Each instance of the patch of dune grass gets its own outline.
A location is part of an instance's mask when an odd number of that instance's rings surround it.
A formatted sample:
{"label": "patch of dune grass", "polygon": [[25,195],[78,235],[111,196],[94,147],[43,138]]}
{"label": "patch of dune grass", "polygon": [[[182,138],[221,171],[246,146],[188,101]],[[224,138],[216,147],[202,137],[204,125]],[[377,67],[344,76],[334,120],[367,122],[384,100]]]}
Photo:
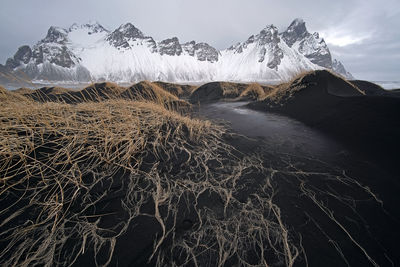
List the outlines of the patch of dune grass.
{"label": "patch of dune grass", "polygon": [[[273,103],[281,104],[285,103],[288,99],[292,98],[295,93],[304,89],[312,85],[320,84],[321,86],[324,84],[328,87],[324,89],[329,91],[327,88],[333,86],[329,84],[332,82],[334,83],[333,87],[341,88],[347,86],[357,92],[361,94],[366,94],[357,87],[339,75],[334,73],[329,70],[318,70],[316,71],[309,71],[300,73],[296,75],[288,81],[279,84],[273,87],[270,93],[265,96],[265,98]],[[337,84],[338,80],[341,83]],[[322,91],[324,88],[321,87]]]}
{"label": "patch of dune grass", "polygon": [[245,90],[240,93],[240,97],[247,97],[251,99],[260,100],[264,99],[267,95],[269,92],[260,85],[261,84],[256,83],[252,83],[248,85],[248,86]]}
{"label": "patch of dune grass", "polygon": [[4,88],[0,86],[0,103],[3,105],[5,105],[10,102],[18,102],[22,103],[28,101],[28,99],[22,95],[13,93]]}
{"label": "patch of dune grass", "polygon": [[[17,102],[8,102],[0,107],[0,237],[1,241],[0,264],[4,266],[59,265],[71,265],[82,257],[93,256],[93,263],[97,265],[109,265],[115,258],[115,247],[121,237],[142,217],[151,218],[159,229],[146,261],[159,266],[170,265],[266,265],[281,264],[292,266],[299,253],[292,241],[281,218],[279,208],[272,202],[273,190],[269,179],[262,180],[259,190],[250,196],[240,197],[240,190],[245,189],[241,179],[265,171],[261,160],[255,155],[242,155],[224,141],[225,129],[212,123],[183,116],[154,101],[110,99],[105,101],[79,103],[74,105],[57,102],[28,102],[23,105]],[[178,231],[184,217],[186,210],[192,215],[193,226],[186,233]],[[117,207],[107,211],[107,203],[117,195],[119,199]],[[132,242],[141,243],[131,235]]]}
{"label": "patch of dune grass", "polygon": [[160,87],[174,95],[179,97],[190,96],[190,94],[199,86],[188,85],[184,85],[171,83],[158,81],[152,83]]}

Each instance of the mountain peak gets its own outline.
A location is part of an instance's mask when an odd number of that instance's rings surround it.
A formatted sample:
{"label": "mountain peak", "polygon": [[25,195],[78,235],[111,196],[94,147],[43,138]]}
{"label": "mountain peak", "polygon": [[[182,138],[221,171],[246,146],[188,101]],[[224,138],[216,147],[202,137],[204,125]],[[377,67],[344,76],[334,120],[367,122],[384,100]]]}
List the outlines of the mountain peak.
{"label": "mountain peak", "polygon": [[128,23],[122,25],[114,31],[108,35],[107,40],[108,41],[113,45],[118,48],[123,47],[123,48],[127,48],[130,46],[128,42],[128,41],[137,39],[141,39],[145,38],[144,34],[137,28],[132,24],[128,22]]}
{"label": "mountain peak", "polygon": [[46,36],[43,40],[44,42],[51,43],[62,43],[66,41],[67,37],[67,31],[64,29],[59,27],[51,26],[48,31]]}
{"label": "mountain peak", "polygon": [[292,22],[286,30],[282,33],[281,34],[282,37],[289,47],[293,47],[291,46],[297,41],[303,40],[304,39],[310,35],[310,34],[307,30],[304,20],[302,19],[297,18]]}
{"label": "mountain peak", "polygon": [[131,23],[130,22],[123,24],[116,30],[131,36],[134,37],[139,37],[143,38],[144,36],[142,32]]}
{"label": "mountain peak", "polygon": [[73,23],[69,28],[68,31],[71,32],[80,29],[87,29],[89,34],[101,32],[108,32],[101,24],[96,21],[93,21],[91,20],[84,24]]}
{"label": "mountain peak", "polygon": [[279,36],[278,35],[278,31],[277,27],[271,24],[272,25],[268,25],[263,29],[262,29],[258,35],[254,37],[252,35],[249,39],[248,42],[252,42],[253,40],[257,40],[259,41],[261,45],[263,45],[270,42],[274,43],[278,43],[280,40]]}
{"label": "mountain peak", "polygon": [[277,27],[272,24],[269,25],[268,25],[263,29],[261,30],[260,34],[265,35],[265,34],[270,35],[278,34],[278,31]]}
{"label": "mountain peak", "polygon": [[159,51],[161,55],[165,55],[164,54],[172,56],[177,55],[181,55],[182,51],[182,47],[179,42],[179,39],[176,37],[171,37],[173,38],[166,39],[159,42]]}
{"label": "mountain peak", "polygon": [[300,25],[304,25],[305,23],[305,21],[301,18],[295,18],[290,25],[293,26]]}
{"label": "mountain peak", "polygon": [[[255,34],[250,36],[247,40],[221,52],[206,43],[192,41],[181,44],[177,37],[172,37],[164,40],[156,41],[151,36],[146,36],[131,23],[124,23],[110,33],[96,21],[92,21],[82,24],[75,23],[68,28],[50,27],[45,37],[32,47],[26,46],[20,47],[14,56],[7,60],[5,68],[12,72],[24,72],[32,79],[37,80],[68,81],[87,81],[93,79],[119,81],[155,80],[178,81],[240,80],[249,81],[288,78],[293,72],[324,68],[348,75],[340,62],[334,61],[324,40],[316,33],[312,34],[308,32],[302,19],[295,19],[284,33],[279,33],[277,28],[273,25],[267,25]],[[87,36],[93,33],[91,37]]]}
{"label": "mountain peak", "polygon": [[292,22],[286,31],[290,33],[293,33],[297,35],[298,36],[303,36],[308,33],[306,26],[306,24],[303,19],[296,18],[293,22]]}
{"label": "mountain peak", "polygon": [[290,25],[287,30],[280,34],[280,35],[289,47],[293,48],[306,57],[313,63],[319,66],[330,69],[332,68],[332,60],[331,55],[329,49],[324,40],[320,37],[318,33],[316,32],[312,34],[307,31],[304,20],[300,19],[295,19]]}

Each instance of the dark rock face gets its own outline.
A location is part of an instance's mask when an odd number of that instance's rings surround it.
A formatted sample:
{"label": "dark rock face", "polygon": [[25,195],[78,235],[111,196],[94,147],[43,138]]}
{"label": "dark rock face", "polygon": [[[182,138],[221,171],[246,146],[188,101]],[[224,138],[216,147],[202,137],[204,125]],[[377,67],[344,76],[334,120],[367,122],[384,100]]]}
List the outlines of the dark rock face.
{"label": "dark rock face", "polygon": [[194,56],[195,54],[195,47],[196,43],[195,41],[192,41],[182,44],[182,49],[187,52],[190,56]]}
{"label": "dark rock face", "polygon": [[195,41],[191,41],[186,43],[182,45],[183,50],[187,52],[190,56],[196,56],[199,61],[202,61],[217,62],[219,58],[219,52],[213,47],[206,43],[196,43]]}
{"label": "dark rock face", "polygon": [[145,37],[144,40],[147,44],[147,45],[151,50],[153,53],[157,51],[157,44],[152,37]]}
{"label": "dark rock face", "polygon": [[46,36],[42,41],[42,42],[47,43],[55,43],[64,44],[67,40],[67,34],[65,30],[57,27],[51,26],[48,31],[47,35]]}
{"label": "dark rock face", "polygon": [[182,46],[181,46],[177,37],[173,37],[173,38],[166,39],[160,42],[159,42],[158,46],[159,52],[161,55],[168,55],[173,56],[177,55],[178,56],[182,54]]}
{"label": "dark rock face", "polygon": [[66,46],[64,46],[60,48],[54,56],[50,58],[49,62],[57,65],[62,67],[69,68],[75,65],[73,59],[71,58],[75,56],[70,52]]}
{"label": "dark rock face", "polygon": [[32,60],[31,62],[37,65],[43,63],[47,61],[56,65],[66,68],[70,68],[75,66],[75,62],[78,62],[78,58],[64,45],[56,45],[44,43],[40,43],[35,45],[32,52]]}
{"label": "dark rock face", "polygon": [[214,48],[206,43],[197,43],[194,48],[196,52],[197,58],[198,60],[203,61],[207,61],[214,62],[218,61],[219,52]]}
{"label": "dark rock face", "polygon": [[348,79],[353,79],[353,77],[345,68],[341,62],[335,59],[334,59],[332,63],[332,70],[337,73],[343,76]]}
{"label": "dark rock face", "polygon": [[40,64],[44,62],[43,49],[43,47],[42,46],[38,46],[34,48],[33,53],[33,57],[35,64]]}
{"label": "dark rock face", "polygon": [[300,43],[299,48],[299,52],[306,56],[310,61],[317,65],[327,68],[332,69],[332,59],[331,54],[324,40],[319,38],[319,33],[315,33],[309,36]]}
{"label": "dark rock face", "polygon": [[267,65],[269,68],[277,70],[280,64],[283,57],[283,52],[279,46],[280,40],[278,33],[278,29],[273,25],[269,25],[262,30],[259,34],[250,36],[247,41],[242,44],[238,44],[228,49],[235,50],[235,53],[242,53],[244,49],[245,49],[251,44],[256,43],[256,45],[260,47],[258,53],[259,58],[257,62],[265,62],[267,52],[269,56]]}
{"label": "dark rock face", "polygon": [[288,46],[291,47],[296,43],[298,43],[298,52],[302,54],[308,58],[311,62],[315,64],[325,68],[332,69],[332,58],[329,50],[324,40],[325,39],[320,38],[318,33],[311,34],[308,32],[304,21],[300,19],[295,19],[290,25],[285,32],[281,33],[281,36]]}
{"label": "dark rock face", "polygon": [[68,31],[71,32],[80,28],[84,28],[88,29],[88,34],[90,35],[94,33],[105,32],[109,32],[103,26],[96,22],[91,22],[93,23],[87,23],[79,26],[79,25],[75,23],[69,27]]}
{"label": "dark rock face", "polygon": [[131,23],[127,23],[127,24],[122,25],[109,35],[106,40],[110,42],[109,43],[118,48],[127,48],[130,46],[129,45],[128,41],[132,40],[141,39],[145,38],[144,34],[138,29],[133,25]]}
{"label": "dark rock face", "polygon": [[271,25],[269,25],[260,32],[256,37],[251,38],[250,37],[248,41],[255,39],[254,40],[254,41],[258,41],[260,45],[265,45],[270,43],[274,43],[275,44],[279,43],[280,39],[278,35],[278,30],[275,26]]}
{"label": "dark rock face", "polygon": [[269,68],[277,70],[277,69],[280,64],[283,57],[283,53],[279,46],[280,39],[278,35],[278,31],[276,27],[271,25],[263,29],[258,35],[254,37],[250,37],[247,43],[258,41],[258,45],[262,46],[259,52],[259,62],[264,62],[267,50],[272,57],[269,57],[267,65]]}
{"label": "dark rock face", "polygon": [[32,51],[30,47],[26,45],[25,46],[21,46],[16,53],[13,58],[9,58],[6,63],[6,67],[10,69],[13,69],[21,65],[21,63],[26,64],[29,62],[32,56]]}
{"label": "dark rock face", "polygon": [[290,25],[287,29],[286,31],[281,34],[282,38],[287,44],[291,48],[295,42],[303,39],[309,35],[309,34],[306,28],[305,23],[303,20],[299,19],[295,19]]}
{"label": "dark rock face", "polygon": [[37,65],[42,64],[46,61],[53,63],[61,67],[68,68],[73,67],[78,60],[73,53],[69,50],[65,44],[67,41],[67,34],[65,30],[60,28],[54,27],[52,25],[49,29],[45,38],[35,45],[32,50],[29,46],[21,46],[16,53],[13,58],[7,59],[6,67],[12,70],[19,67],[23,64],[33,64]]}

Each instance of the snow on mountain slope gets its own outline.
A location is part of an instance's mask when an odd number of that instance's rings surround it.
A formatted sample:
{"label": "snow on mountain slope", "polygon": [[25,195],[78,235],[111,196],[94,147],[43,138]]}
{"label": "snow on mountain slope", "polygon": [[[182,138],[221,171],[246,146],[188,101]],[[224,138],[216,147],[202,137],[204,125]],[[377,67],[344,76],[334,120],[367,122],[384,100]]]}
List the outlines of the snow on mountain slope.
{"label": "snow on mountain slope", "polygon": [[[50,27],[46,37],[32,47],[26,46],[20,47],[14,57],[7,60],[6,68],[15,73],[23,72],[33,80],[62,81],[70,81],[74,82],[107,80],[119,82],[130,82],[144,80],[158,80],[172,82],[206,82],[216,80],[245,81],[259,81],[268,82],[289,79],[292,75],[303,71],[322,68],[333,68],[331,55],[325,43],[316,33],[312,35],[306,31],[304,22],[300,20],[295,20],[286,31],[280,34],[275,26],[271,25],[266,27],[257,35],[253,35],[246,41],[224,50],[220,51],[205,43],[197,43],[193,41],[181,44],[177,37],[156,41],[151,37],[146,35],[130,23],[124,24],[111,32],[96,22],[80,25],[74,24],[67,29],[55,27]],[[335,69],[347,73],[341,63],[335,61]]]}
{"label": "snow on mountain slope", "polygon": [[305,23],[302,19],[295,19],[285,31],[281,35],[287,44],[294,49],[308,58],[312,62],[320,66],[327,68],[332,68],[332,60],[330,52],[324,40],[325,39],[320,38],[318,33],[312,34],[308,32],[306,28]]}
{"label": "snow on mountain slope", "polygon": [[238,44],[228,49],[221,52],[222,56],[219,65],[217,76],[222,78],[222,80],[251,81],[264,81],[262,82],[272,81],[285,80],[300,72],[313,69],[321,68],[313,63],[296,51],[292,49],[279,37],[277,28],[273,24],[263,29],[259,34],[251,36],[246,42]]}

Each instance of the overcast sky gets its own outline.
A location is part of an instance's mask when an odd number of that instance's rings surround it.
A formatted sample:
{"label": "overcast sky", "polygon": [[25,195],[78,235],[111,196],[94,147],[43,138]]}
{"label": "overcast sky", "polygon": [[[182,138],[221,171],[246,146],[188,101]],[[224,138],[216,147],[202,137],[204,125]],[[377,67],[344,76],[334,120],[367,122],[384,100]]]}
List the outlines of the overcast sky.
{"label": "overcast sky", "polygon": [[250,35],[257,33],[268,24],[275,24],[282,32],[294,18],[303,18],[310,32],[319,32],[325,39],[334,57],[338,58],[356,78],[376,81],[385,80],[400,81],[400,0],[279,0],[158,0],[71,0],[67,1],[57,0],[0,0],[0,63],[4,64],[6,59],[14,54],[19,46],[25,44],[32,45],[45,36],[49,26],[69,27],[73,22],[82,23],[95,20],[111,31],[123,23],[130,22],[147,34],[158,40],[176,36],[183,42],[193,40],[206,42],[219,49],[224,49],[237,42],[246,40]]}

